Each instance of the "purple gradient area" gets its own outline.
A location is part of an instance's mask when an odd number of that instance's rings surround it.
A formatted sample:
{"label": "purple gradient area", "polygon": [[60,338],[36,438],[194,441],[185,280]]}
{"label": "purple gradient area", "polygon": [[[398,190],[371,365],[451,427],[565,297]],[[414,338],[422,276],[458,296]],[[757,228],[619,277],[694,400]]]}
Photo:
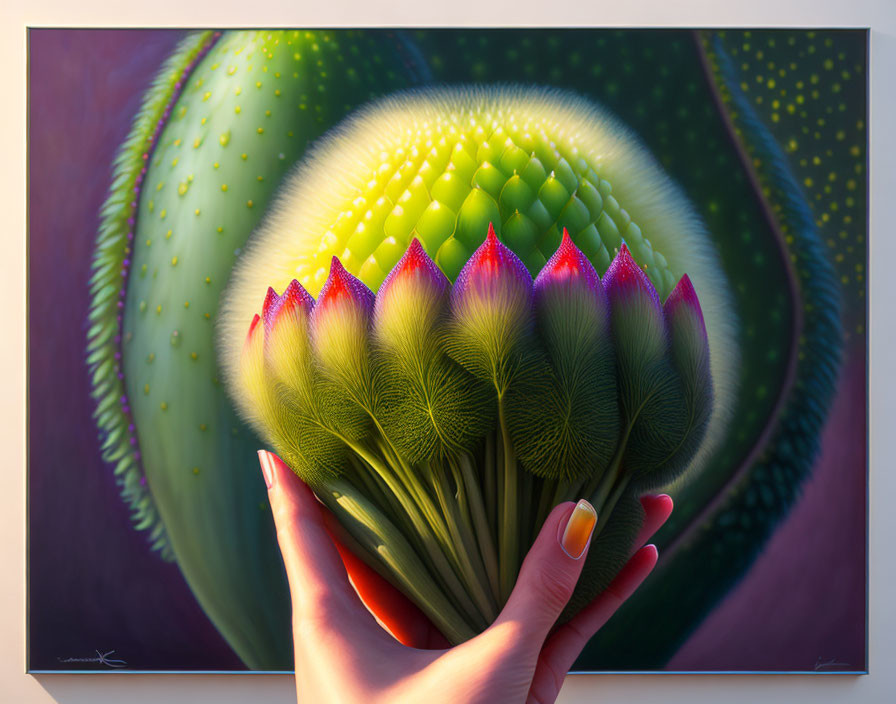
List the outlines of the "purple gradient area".
{"label": "purple gradient area", "polygon": [[100,210],[110,182],[110,168],[118,147],[126,137],[146,87],[184,33],[179,31],[32,30],[29,35],[30,86],[29,105],[29,451],[29,665],[30,669],[94,669],[97,664],[62,661],[111,651],[131,669],[245,669],[202,612],[175,565],[165,563],[150,551],[145,536],[134,531],[109,468],[101,461],[84,356],[90,261]]}
{"label": "purple gradient area", "polygon": [[846,356],[834,401],[821,440],[821,456],[795,507],[778,528],[749,572],[697,629],[666,666],[670,670],[776,670],[863,671],[867,665],[865,647],[866,595],[866,378],[865,341],[852,345]]}

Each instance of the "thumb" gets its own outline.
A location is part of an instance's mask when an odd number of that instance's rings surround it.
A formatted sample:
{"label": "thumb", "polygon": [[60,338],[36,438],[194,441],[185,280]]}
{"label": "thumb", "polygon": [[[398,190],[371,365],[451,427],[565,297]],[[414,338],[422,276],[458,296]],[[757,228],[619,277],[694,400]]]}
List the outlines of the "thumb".
{"label": "thumb", "polygon": [[351,587],[342,561],[325,527],[323,509],[308,486],[275,454],[261,449],[258,454],[270,501],[279,545],[290,587],[294,617],[325,618],[332,616],[336,621],[348,614],[360,614],[364,609]]}
{"label": "thumb", "polygon": [[566,605],[574,590],[583,566],[597,518],[595,510],[589,502],[583,499],[575,505],[568,501],[555,507],[545,522],[535,542],[524,560],[515,586],[504,608],[493,626],[498,631],[506,631],[509,624],[514,626],[511,630],[525,643],[539,652],[545,639]]}

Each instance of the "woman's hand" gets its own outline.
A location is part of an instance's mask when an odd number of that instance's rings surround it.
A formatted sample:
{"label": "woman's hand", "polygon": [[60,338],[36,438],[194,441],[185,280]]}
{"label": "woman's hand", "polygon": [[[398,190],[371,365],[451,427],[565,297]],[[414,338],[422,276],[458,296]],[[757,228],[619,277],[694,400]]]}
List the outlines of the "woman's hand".
{"label": "woman's hand", "polygon": [[[574,512],[576,506],[569,501],[554,508],[525,559],[512,594],[494,624],[478,636],[451,649],[429,623],[401,594],[330,538],[338,529],[329,513],[318,502],[311,491],[275,454],[259,451],[292,597],[297,697],[302,704],[399,702],[406,704],[525,702],[544,704],[555,701],[566,674],[587,642],[644,580],[657,561],[657,549],[650,544],[637,550],[607,590],[576,616],[558,629],[551,629],[572,594],[583,565],[593,527],[586,506]],[[647,517],[636,545],[641,546],[665,521],[673,509],[670,497],[663,495],[642,498]],[[358,595],[362,595],[382,622],[396,635],[390,635],[364,605]]]}

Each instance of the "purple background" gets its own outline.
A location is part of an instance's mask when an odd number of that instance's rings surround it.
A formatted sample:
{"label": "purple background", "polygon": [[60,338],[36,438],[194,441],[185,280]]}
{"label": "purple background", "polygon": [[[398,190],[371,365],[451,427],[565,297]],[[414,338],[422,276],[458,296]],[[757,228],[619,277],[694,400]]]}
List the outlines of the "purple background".
{"label": "purple background", "polygon": [[[137,669],[244,669],[196,603],[175,565],[163,563],[148,547],[143,535],[134,532],[109,469],[100,460],[84,357],[89,267],[99,210],[108,188],[112,159],[128,131],[146,86],[183,33],[169,30],[35,30],[30,32],[29,194],[29,668],[34,669],[77,668],[59,661],[110,650]],[[861,339],[849,349],[837,397],[823,440],[823,456],[801,499],[749,573],[689,639],[668,665],[673,669],[812,669],[818,662],[826,670],[865,669],[865,441],[866,433],[865,342]]]}

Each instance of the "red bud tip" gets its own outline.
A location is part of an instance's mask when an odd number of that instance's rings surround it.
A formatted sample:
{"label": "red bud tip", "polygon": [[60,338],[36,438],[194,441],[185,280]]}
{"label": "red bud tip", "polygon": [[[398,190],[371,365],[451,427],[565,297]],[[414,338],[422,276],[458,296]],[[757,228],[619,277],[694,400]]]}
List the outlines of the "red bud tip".
{"label": "red bud tip", "polygon": [[563,281],[569,280],[582,279],[593,289],[602,289],[598,274],[583,252],[576,247],[566,228],[564,228],[561,244],[539,273],[535,283],[536,290],[540,290],[546,286]]}
{"label": "red bud tip", "polygon": [[675,314],[676,311],[682,309],[690,309],[698,316],[705,334],[705,323],[703,317],[702,310],[696,292],[688,275],[684,274],[674,288],[667,298],[663,306],[664,312],[667,318]]}
{"label": "red bud tip", "polygon": [[267,320],[269,317],[270,311],[274,304],[279,299],[278,295],[273,287],[269,287],[266,294],[262,307],[262,311],[261,316],[263,320]]}
{"label": "red bud tip", "polygon": [[508,285],[517,286],[531,294],[532,278],[528,270],[516,254],[497,238],[493,225],[490,223],[487,236],[484,242],[473,254],[464,266],[459,274],[452,290],[452,300],[458,300],[464,297],[471,288],[479,290],[483,287],[488,289],[495,285],[502,286]]}
{"label": "red bud tip", "polygon": [[406,252],[389,273],[377,293],[377,300],[386,295],[395,281],[405,279],[412,276],[427,280],[428,283],[433,284],[441,291],[446,291],[450,284],[447,278],[427,253],[417,238],[413,238]]}
{"label": "red bud tip", "polygon": [[632,293],[640,292],[648,295],[658,309],[662,308],[658,294],[652,283],[645,273],[634,260],[626,244],[622,243],[618,253],[612,262],[604,277],[604,287],[611,299],[620,296],[626,296]]}
{"label": "red bud tip", "polygon": [[246,344],[249,344],[252,340],[255,333],[258,328],[261,317],[259,314],[255,314],[250,324],[247,335],[246,340]]}
{"label": "red bud tip", "polygon": [[277,296],[273,288],[269,288],[262,312],[265,330],[269,331],[280,317],[284,314],[290,314],[297,310],[303,310],[307,316],[314,307],[314,299],[294,278],[281,295]]}
{"label": "red bud tip", "polygon": [[317,309],[325,308],[342,301],[350,301],[368,310],[372,307],[375,296],[360,280],[348,273],[338,258],[334,256],[331,262],[331,266],[328,278],[322,289],[317,302]]}

